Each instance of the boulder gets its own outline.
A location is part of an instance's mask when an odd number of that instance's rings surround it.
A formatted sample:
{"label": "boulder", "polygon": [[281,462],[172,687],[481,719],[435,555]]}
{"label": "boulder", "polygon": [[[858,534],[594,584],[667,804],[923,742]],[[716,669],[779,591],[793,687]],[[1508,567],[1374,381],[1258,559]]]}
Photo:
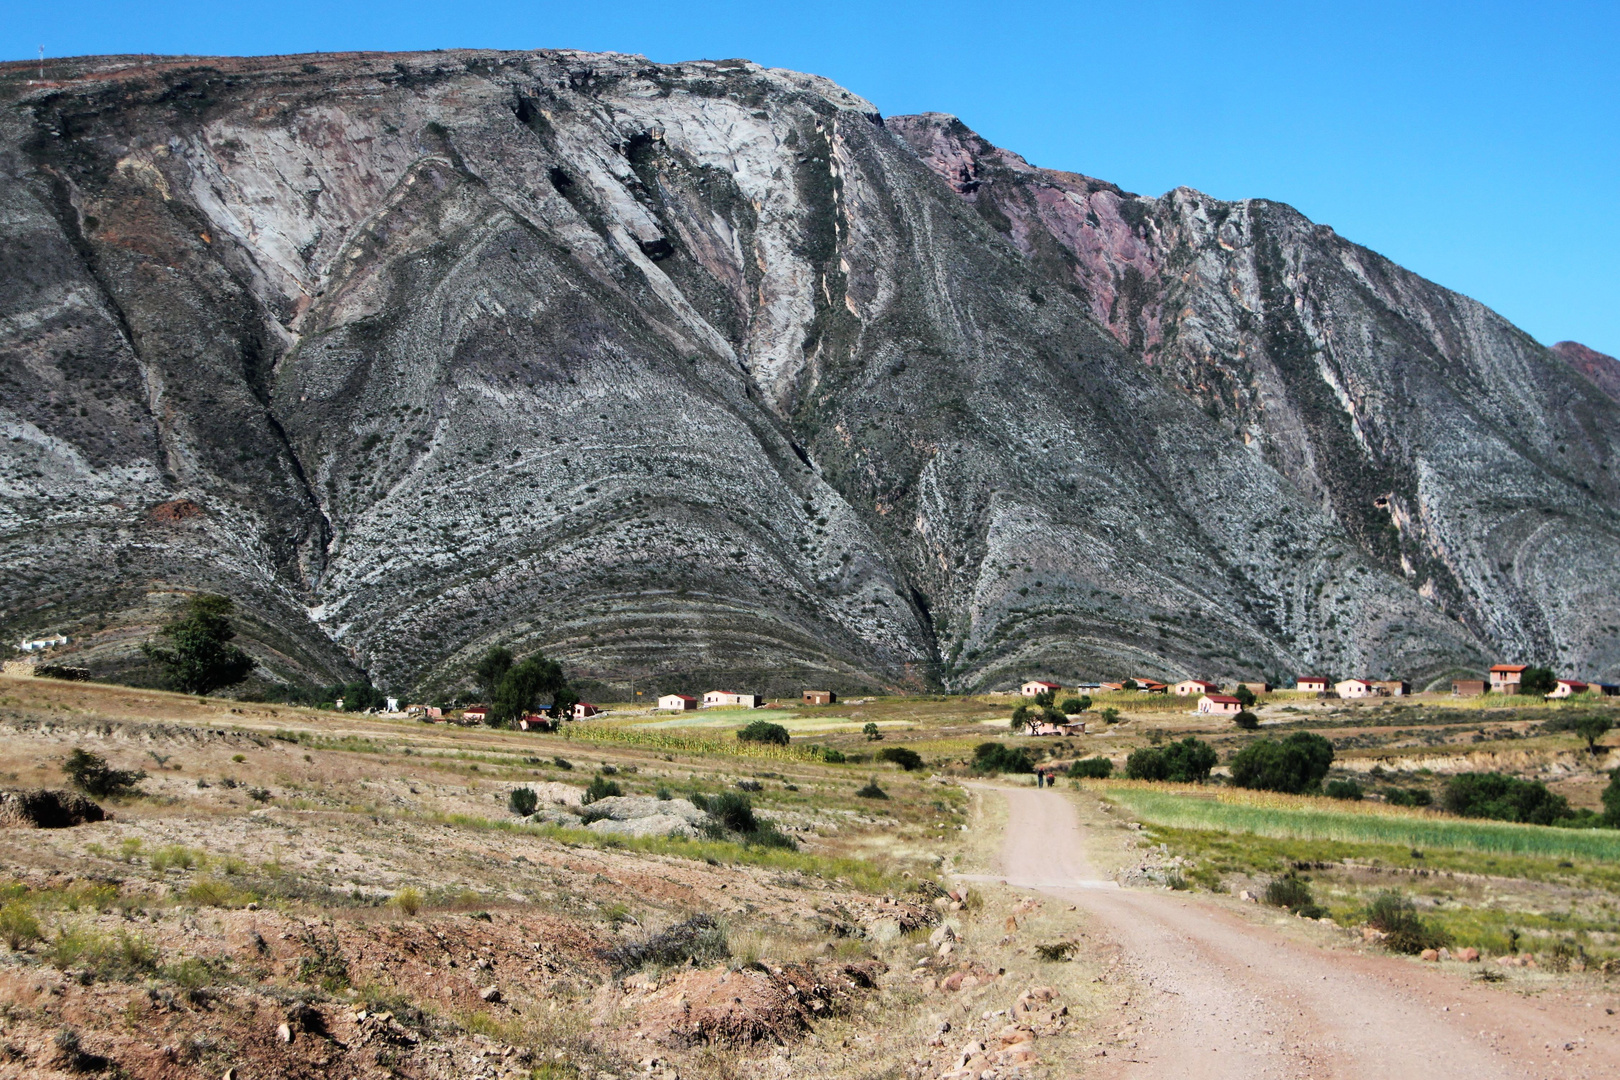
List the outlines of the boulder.
{"label": "boulder", "polygon": [[0,790],[0,826],[28,828],[62,828],[106,820],[110,817],[98,804],[83,796],[69,791],[53,789]]}
{"label": "boulder", "polygon": [[1463,962],[1470,963],[1477,962],[1480,958],[1480,954],[1478,949],[1473,947],[1466,947],[1459,950],[1456,955],[1456,959]]}
{"label": "boulder", "polygon": [[617,821],[627,821],[656,817],[675,817],[693,825],[706,817],[704,812],[685,799],[662,800],[648,796],[614,796],[601,799],[588,805],[585,812],[595,817],[605,817]]}
{"label": "boulder", "polygon": [[592,832],[641,838],[646,837],[664,837],[675,835],[690,839],[697,835],[696,831],[688,821],[682,817],[670,814],[621,819],[607,818],[592,822],[586,827]]}

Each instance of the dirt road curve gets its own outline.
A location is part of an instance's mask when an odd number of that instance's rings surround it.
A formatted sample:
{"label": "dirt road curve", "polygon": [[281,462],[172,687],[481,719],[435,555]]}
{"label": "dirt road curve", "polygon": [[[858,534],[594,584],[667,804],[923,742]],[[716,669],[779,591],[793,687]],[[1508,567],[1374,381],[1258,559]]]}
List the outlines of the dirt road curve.
{"label": "dirt road curve", "polygon": [[1369,1080],[1522,1080],[1526,1078],[1620,1078],[1620,1047],[1614,994],[1549,991],[1535,996],[1483,984],[1406,959],[1317,946],[1228,910],[1216,901],[1175,893],[1110,888],[1087,861],[1087,845],[1113,838],[1081,820],[1070,795],[1054,790],[1006,789],[1009,815],[1003,850],[1005,879],[1074,904],[1094,917],[1092,931],[1117,945],[1126,969],[1141,988],[1118,1023],[1136,1031],[1076,1071],[1088,1076],[1140,1078],[1365,1078]]}

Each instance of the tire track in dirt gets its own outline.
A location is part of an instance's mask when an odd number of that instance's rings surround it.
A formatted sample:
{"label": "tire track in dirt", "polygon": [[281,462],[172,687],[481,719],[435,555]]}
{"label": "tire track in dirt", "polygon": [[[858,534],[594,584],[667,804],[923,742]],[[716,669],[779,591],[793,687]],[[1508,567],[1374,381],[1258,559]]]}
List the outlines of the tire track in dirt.
{"label": "tire track in dirt", "polygon": [[1592,1078],[1620,1076],[1620,1039],[1612,1016],[1589,1002],[1614,995],[1550,990],[1536,997],[1474,983],[1403,959],[1313,946],[1226,910],[1217,901],[1176,893],[1111,888],[1087,856],[1087,847],[1102,840],[1063,792],[1031,789],[1001,789],[1009,808],[1001,855],[1005,881],[1061,899],[1092,916],[1094,932],[1118,947],[1124,968],[1139,986],[1127,1014],[1113,1020],[1132,1031],[1083,1068],[1086,1075],[1140,1079],[1158,1077],[1210,1080],[1265,1077],[1334,1080],[1519,1080],[1527,1077]]}

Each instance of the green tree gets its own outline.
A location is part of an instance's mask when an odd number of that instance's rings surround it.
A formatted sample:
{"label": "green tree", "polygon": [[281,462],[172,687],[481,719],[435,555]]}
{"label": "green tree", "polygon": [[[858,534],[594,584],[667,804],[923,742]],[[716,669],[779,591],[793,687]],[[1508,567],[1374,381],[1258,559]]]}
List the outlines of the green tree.
{"label": "green tree", "polygon": [[112,768],[103,757],[76,746],[69,754],[62,767],[64,773],[75,786],[95,797],[105,797],[125,794],[135,788],[147,775],[142,771],[128,771]]}
{"label": "green tree", "polygon": [[552,716],[560,716],[575,700],[559,665],[538,653],[508,668],[500,678],[491,700],[489,722],[492,727],[509,727],[522,716],[535,710],[543,698],[552,698]]}
{"label": "green tree", "polygon": [[514,658],[510,649],[500,646],[495,646],[487,650],[475,665],[474,675],[480,694],[487,700],[493,700],[503,678],[513,666]]}
{"label": "green tree", "polygon": [[739,741],[771,744],[785,746],[790,744],[790,734],[784,726],[763,720],[755,720],[738,731],[736,736]]}
{"label": "green tree", "polygon": [[1518,693],[1522,695],[1544,695],[1556,689],[1556,678],[1551,668],[1532,666],[1526,668],[1521,676]]}
{"label": "green tree", "polygon": [[532,789],[527,787],[518,787],[511,790],[508,801],[509,809],[515,814],[522,816],[528,816],[534,813],[538,802],[538,797]]}
{"label": "green tree", "polygon": [[1172,742],[1162,747],[1145,747],[1132,752],[1127,759],[1125,773],[1127,779],[1182,783],[1204,783],[1218,760],[1215,750],[1208,744],[1195,738],[1189,737],[1178,742]]}
{"label": "green tree", "polygon": [[1106,707],[1100,710],[1100,715],[1106,724],[1112,725],[1118,721],[1120,714],[1118,708]]}
{"label": "green tree", "polygon": [[1038,693],[1032,700],[1033,704],[1038,707],[1049,707],[1054,705],[1056,697],[1056,691],[1049,689]]}
{"label": "green tree", "polygon": [[1613,722],[1609,717],[1596,714],[1591,714],[1575,719],[1571,725],[1574,731],[1587,742],[1589,752],[1595,756],[1599,753],[1598,742],[1613,728]]}
{"label": "green tree", "polygon": [[1073,715],[1089,710],[1092,704],[1092,699],[1087,695],[1082,695],[1078,697],[1071,697],[1064,700],[1061,706],[1065,714]]}
{"label": "green tree", "polygon": [[1247,685],[1239,683],[1231,696],[1237,699],[1244,710],[1251,709],[1257,699],[1255,694]]}
{"label": "green tree", "polygon": [[1257,729],[1259,725],[1258,717],[1253,713],[1245,709],[1234,715],[1233,721],[1240,729],[1253,731]]}
{"label": "green tree", "polygon": [[1610,773],[1610,782],[1602,794],[1602,804],[1604,808],[1602,819],[1608,827],[1620,829],[1620,769],[1616,769]]}
{"label": "green tree", "polygon": [[980,774],[1011,773],[1029,773],[1033,771],[1033,765],[1025,748],[1010,748],[1000,742],[983,742],[976,747],[972,766],[974,771]]}
{"label": "green tree", "polygon": [[1020,703],[1014,708],[1010,721],[1010,730],[1015,733],[1026,729],[1031,726],[1033,719],[1032,711],[1027,703]]}
{"label": "green tree", "polygon": [[1500,773],[1487,773],[1467,773],[1453,776],[1447,783],[1443,798],[1445,809],[1460,816],[1492,819],[1541,825],[1550,825],[1571,815],[1567,799],[1553,793],[1540,781],[1527,781]]}
{"label": "green tree", "polygon": [[253,670],[253,662],[244,651],[229,643],[236,635],[230,619],[235,607],[228,598],[212,594],[199,594],[192,597],[185,612],[158,630],[167,643],[162,645],[147,642],[142,651],[165,670],[166,680],[173,689],[192,694],[206,694],[240,683]]}
{"label": "green tree", "polygon": [[1332,744],[1322,736],[1307,732],[1297,732],[1280,741],[1264,738],[1244,748],[1231,761],[1232,782],[1240,787],[1297,794],[1317,790],[1330,767],[1334,754]]}
{"label": "green tree", "polygon": [[863,735],[870,741],[880,741],[883,737],[882,733],[875,722],[867,722],[862,729]]}
{"label": "green tree", "polygon": [[888,761],[896,764],[906,771],[915,771],[921,769],[924,764],[923,758],[913,750],[903,747],[887,747],[877,753],[878,760]]}
{"label": "green tree", "polygon": [[1113,766],[1110,759],[1100,756],[1074,761],[1066,773],[1070,778],[1106,778],[1111,775]]}

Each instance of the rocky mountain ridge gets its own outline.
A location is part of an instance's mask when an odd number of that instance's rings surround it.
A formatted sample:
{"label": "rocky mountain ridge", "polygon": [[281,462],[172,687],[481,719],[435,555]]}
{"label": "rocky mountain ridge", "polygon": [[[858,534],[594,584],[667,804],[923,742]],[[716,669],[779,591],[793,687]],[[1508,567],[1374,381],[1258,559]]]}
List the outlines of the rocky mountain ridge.
{"label": "rocky mountain ridge", "polygon": [[1036,169],[943,115],[891,118],[826,80],[735,61],[659,65],[621,54],[456,52],[221,60],[88,59],[61,63],[39,84],[25,65],[1,66],[0,427],[0,624],[8,634],[67,628],[106,671],[134,663],[133,643],[181,590],[215,588],[241,604],[246,642],[273,678],[328,681],[365,670],[382,686],[426,691],[453,683],[487,644],[546,649],[584,679],[656,689],[991,686],[1023,676],[1283,676],[1306,668],[1435,679],[1509,655],[1598,676],[1616,672],[1617,497],[1611,464],[1620,429],[1613,403],[1582,373],[1480,305],[1432,285],[1273,202],[1223,203],[1184,189],[1150,200],[1085,177]]}

